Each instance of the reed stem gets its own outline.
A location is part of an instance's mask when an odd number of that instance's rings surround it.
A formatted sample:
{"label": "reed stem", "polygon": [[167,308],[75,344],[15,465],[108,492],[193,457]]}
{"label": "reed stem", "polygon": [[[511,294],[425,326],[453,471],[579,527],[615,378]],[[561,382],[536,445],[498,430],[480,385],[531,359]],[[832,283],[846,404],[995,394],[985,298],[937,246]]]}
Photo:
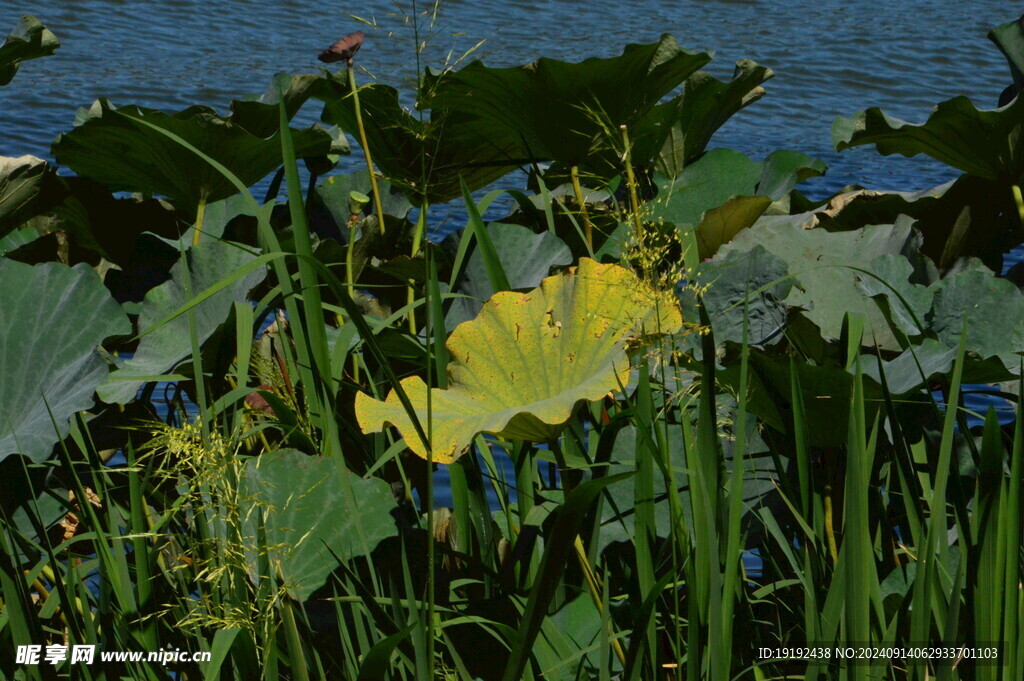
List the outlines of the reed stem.
{"label": "reed stem", "polygon": [[580,212],[584,225],[586,239],[589,249],[593,250],[593,230],[583,193],[579,177],[579,172],[577,164],[571,167],[571,178],[576,200],[580,208]]}
{"label": "reed stem", "polygon": [[[421,247],[426,228],[426,219],[429,206],[427,201],[424,197],[421,201],[421,205],[414,232],[411,250],[411,257],[415,258]],[[414,308],[410,307],[408,316],[409,331],[415,335],[417,331]],[[407,301],[410,306],[415,302],[415,288],[410,284],[407,288]]]}
{"label": "reed stem", "polygon": [[621,125],[620,127],[624,149],[623,159],[625,166],[627,177],[627,183],[630,194],[631,207],[631,211],[637,238],[642,237],[642,229],[639,212],[639,204],[636,180],[631,161],[631,155],[630,142],[626,125]]}

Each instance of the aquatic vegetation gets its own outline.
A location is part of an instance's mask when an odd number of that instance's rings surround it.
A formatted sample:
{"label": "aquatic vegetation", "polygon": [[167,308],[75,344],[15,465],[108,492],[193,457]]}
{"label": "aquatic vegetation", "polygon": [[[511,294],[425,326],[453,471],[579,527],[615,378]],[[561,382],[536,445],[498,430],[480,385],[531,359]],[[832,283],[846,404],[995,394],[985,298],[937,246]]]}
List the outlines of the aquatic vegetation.
{"label": "aquatic vegetation", "polygon": [[0,87],[9,84],[16,74],[21,64],[26,61],[51,55],[59,48],[60,44],[55,34],[44,26],[36,18],[29,15],[24,15],[12,33],[8,36],[0,47]]}
{"label": "aquatic vegetation", "polygon": [[0,280],[5,296],[4,310],[17,322],[5,325],[0,333],[0,346],[19,360],[15,363],[6,363],[0,379],[0,409],[4,422],[0,445],[0,459],[19,453],[37,462],[49,458],[54,444],[68,434],[68,419],[77,412],[92,406],[94,392],[107,376],[110,368],[96,350],[108,338],[127,335],[131,329],[127,317],[110,296],[95,272],[83,265],[70,269],[57,263],[44,263],[33,266],[4,258],[0,262]]}
{"label": "aquatic vegetation", "polygon": [[[1023,18],[992,30],[1014,80],[995,111],[957,97],[914,125],[870,108],[833,126],[837,149],[873,145],[881,154],[931,155],[964,173],[952,183],[909,194],[853,187],[818,201],[803,195],[800,183],[827,172],[822,161],[786,149],[757,160],[712,145],[715,130],[762,96],[772,70],[742,59],[728,82],[701,72],[711,54],[682,49],[672,36],[576,64],[548,58],[506,69],[475,63],[423,70],[409,94],[378,81],[356,86],[352,57],[370,58],[376,32],[350,34],[319,55],[347,73],[277,74],[264,95],[234,101],[227,116],[205,106],[167,112],[97,100],[52,145],[56,166],[33,156],[0,160],[0,562],[0,678],[553,680],[924,679],[1015,681],[1024,677],[1024,626],[1022,293],[1001,268],[1003,253],[1021,242]],[[210,652],[210,662],[30,665],[16,661],[19,645],[96,645],[101,650]],[[0,49],[0,85],[27,59],[52,54],[57,38],[29,16]],[[921,646],[957,652],[957,659],[888,659],[853,666],[835,658],[852,646],[887,649]],[[452,202],[456,230],[439,244],[426,237],[439,204]],[[796,659],[773,651],[811,646],[829,651],[829,659]],[[332,127],[292,128],[306,106]],[[348,134],[363,148],[367,168],[348,162]],[[410,18],[419,57],[424,57],[418,15]]]}
{"label": "aquatic vegetation", "polygon": [[[367,432],[380,431],[387,423],[398,427],[411,451],[440,463],[451,463],[466,452],[476,435],[484,431],[511,440],[546,442],[554,440],[580,400],[596,400],[628,383],[629,365],[625,345],[632,337],[670,335],[681,331],[682,319],[673,296],[659,296],[627,270],[614,264],[604,265],[582,258],[575,271],[546,278],[539,288],[527,293],[501,292],[491,297],[473,320],[454,329],[445,346],[450,357],[447,389],[428,392],[426,384],[418,376],[402,380],[402,387],[416,410],[415,417],[407,413],[394,393],[384,402],[369,399],[362,393],[356,397],[355,408],[361,427]],[[429,444],[418,437],[412,418],[429,428]]]}

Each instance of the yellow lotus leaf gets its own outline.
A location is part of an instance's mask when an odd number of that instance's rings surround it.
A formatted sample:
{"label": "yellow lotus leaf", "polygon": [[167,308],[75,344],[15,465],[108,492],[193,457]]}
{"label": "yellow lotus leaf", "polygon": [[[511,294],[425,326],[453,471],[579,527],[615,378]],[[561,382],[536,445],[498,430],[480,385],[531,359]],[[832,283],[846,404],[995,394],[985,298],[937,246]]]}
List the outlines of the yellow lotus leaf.
{"label": "yellow lotus leaf", "polygon": [[[527,293],[502,292],[492,296],[475,319],[457,326],[446,345],[452,359],[448,366],[449,389],[430,389],[431,420],[428,430],[427,387],[420,377],[404,378],[402,384],[423,428],[432,441],[434,462],[451,463],[467,450],[476,434],[484,432],[512,439],[546,441],[556,437],[580,400],[596,400],[628,382],[629,366],[626,343],[642,335],[676,333],[682,326],[682,317],[672,294],[654,290],[625,268],[584,258],[567,273],[545,278],[539,287]],[[390,424],[398,428],[410,449],[426,459],[428,450],[393,390],[384,402],[360,393],[354,407],[363,432],[378,432]]]}

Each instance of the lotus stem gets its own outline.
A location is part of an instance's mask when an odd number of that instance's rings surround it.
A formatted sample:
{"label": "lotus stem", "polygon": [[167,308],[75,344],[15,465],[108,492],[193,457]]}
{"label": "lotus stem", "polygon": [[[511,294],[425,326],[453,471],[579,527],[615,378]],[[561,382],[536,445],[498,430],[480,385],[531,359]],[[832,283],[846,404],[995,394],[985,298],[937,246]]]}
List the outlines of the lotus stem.
{"label": "lotus stem", "polygon": [[193,246],[198,245],[202,233],[206,203],[205,198],[199,200],[194,228],[194,233],[192,243]]}
{"label": "lotus stem", "polygon": [[1021,186],[1018,184],[1014,184],[1010,186],[1017,209],[1020,229],[1024,230],[1024,197],[1022,194]]}
{"label": "lotus stem", "polygon": [[[358,219],[358,215],[354,215],[350,217],[349,226],[349,235],[346,250],[346,286],[350,297],[355,299],[354,276],[354,252],[355,240],[353,237]],[[358,357],[354,352],[351,355],[353,380],[358,384],[360,375]]]}
{"label": "lotus stem", "polygon": [[361,114],[361,109],[355,77],[354,68],[350,62],[347,67],[348,81],[354,101],[355,116],[360,138],[360,144],[363,150],[374,198],[374,210],[376,214],[381,235],[385,234],[385,222],[380,193],[377,183],[369,147]]}
{"label": "lotus stem", "polygon": [[639,212],[639,203],[637,191],[637,184],[631,161],[631,157],[630,142],[626,125],[620,125],[624,150],[623,158],[627,177],[627,184],[630,192],[631,210],[637,238],[642,237],[642,229]]}
{"label": "lotus stem", "polygon": [[587,207],[580,182],[578,166],[574,164],[571,168],[571,178],[576,200],[580,207],[580,211],[584,226],[586,238],[589,249],[593,250],[593,231]]}
{"label": "lotus stem", "polygon": [[354,284],[355,277],[354,274],[354,253],[355,239],[354,237],[356,224],[358,223],[358,216],[353,216],[354,220],[350,218],[349,225],[349,233],[346,251],[346,284],[349,296],[354,298],[355,293]]}

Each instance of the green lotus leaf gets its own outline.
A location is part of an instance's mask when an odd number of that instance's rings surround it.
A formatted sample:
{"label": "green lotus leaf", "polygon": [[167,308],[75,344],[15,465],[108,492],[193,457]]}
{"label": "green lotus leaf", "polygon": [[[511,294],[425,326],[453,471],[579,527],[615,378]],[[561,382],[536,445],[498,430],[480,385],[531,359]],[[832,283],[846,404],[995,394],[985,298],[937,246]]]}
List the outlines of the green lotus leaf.
{"label": "green lotus leaf", "polygon": [[[346,229],[352,214],[353,191],[357,196],[365,197],[365,201],[359,198],[359,216],[373,209],[372,198],[373,190],[366,170],[349,174],[330,176],[319,183],[314,191],[313,198],[328,211],[339,229]],[[386,179],[379,179],[377,184],[381,194],[381,201],[384,214],[394,219],[404,220],[413,208],[413,204]]]}
{"label": "green lotus leaf", "polygon": [[[972,270],[948,277],[936,284],[930,312],[928,316],[929,329],[938,339],[949,347],[955,347],[963,332],[965,320],[967,324],[968,348],[983,358],[1024,352],[1024,296],[1014,284],[1004,279],[994,277],[987,271]],[[1015,372],[1018,368],[1017,357],[1009,357],[1009,364]],[[1000,319],[1000,324],[991,322]]]}
{"label": "green lotus leaf", "polygon": [[54,444],[69,433],[69,417],[93,405],[95,388],[108,376],[109,366],[96,349],[106,338],[130,333],[131,327],[126,316],[93,270],[84,265],[71,268],[53,262],[32,266],[2,258],[0,262],[0,286],[6,323],[0,326],[0,345],[7,360],[0,374],[0,460],[18,452],[35,461],[42,461],[50,455]]}
{"label": "green lotus leaf", "polygon": [[872,261],[868,268],[876,277],[867,276],[857,277],[857,290],[883,304],[882,309],[892,325],[908,336],[917,336],[924,335],[928,328],[927,317],[934,296],[935,288],[918,284],[936,281],[938,276],[929,276],[927,281],[921,282],[922,277],[914,275],[914,268],[910,261],[901,254],[880,255]]}
{"label": "green lotus leaf", "polygon": [[[524,161],[522,148],[516,137],[484,120],[442,109],[434,109],[426,121],[422,121],[401,106],[396,88],[374,82],[359,88],[361,112],[368,145],[376,168],[398,188],[410,196],[422,197],[431,203],[445,202],[461,195],[460,176],[472,190],[486,186],[516,168]],[[336,78],[331,80],[329,94],[319,94],[325,105],[321,119],[340,128],[351,135],[358,135],[355,101],[347,82]]]}
{"label": "green lotus leaf", "polygon": [[22,224],[27,220],[45,211],[59,203],[68,192],[54,170],[44,160],[29,156],[14,158],[0,156],[0,238]]}
{"label": "green lotus leaf", "polygon": [[[200,237],[200,241],[227,239],[243,243],[256,242],[256,222],[261,215],[270,215],[275,205],[273,201],[260,207],[258,212],[254,212],[252,205],[246,196],[237,194],[228,198],[210,203],[205,208]],[[155,229],[146,230],[177,251],[190,248],[195,239],[195,226],[191,225],[182,230],[179,222],[179,228],[173,232]],[[139,202],[134,209],[153,208],[146,202]],[[241,233],[232,233],[228,226],[234,224],[238,226]],[[129,203],[124,209],[132,208]]]}
{"label": "green lotus leaf", "polygon": [[[429,402],[432,419],[430,426],[433,461],[450,464],[464,452],[478,433],[484,432],[515,439],[543,442],[554,438],[580,401],[598,399],[625,384],[629,375],[627,339],[641,333],[675,333],[683,323],[678,307],[668,294],[656,292],[625,268],[582,258],[576,270],[544,279],[539,287],[527,293],[501,292],[490,298],[476,318],[457,327],[446,344],[453,361],[448,365],[449,390],[432,389],[428,400],[427,385],[418,377],[405,378],[401,383],[426,431]],[[384,402],[359,393],[354,408],[363,432],[376,432],[391,424],[397,427],[411,450],[426,459],[427,449],[393,390]]]}
{"label": "green lotus leaf", "polygon": [[817,205],[808,206],[809,210],[764,219],[780,222],[788,222],[806,229],[821,228],[831,231],[858,230],[866,224],[891,224],[901,215],[908,215],[918,220],[917,228],[924,239],[920,252],[936,263],[941,271],[949,270],[963,257],[979,257],[994,271],[1001,271],[1002,255],[1016,245],[1016,211],[1011,194],[1005,186],[993,181],[965,174],[953,181],[917,192],[883,191],[856,188],[843,190]]}
{"label": "green lotus leaf", "polygon": [[[283,102],[287,116],[290,121],[311,97],[323,96],[331,91],[328,74],[324,71],[322,75],[307,74],[293,75],[286,73],[275,74],[265,92],[259,96],[252,96],[231,102],[231,121],[241,126],[258,137],[270,137],[278,131],[280,124],[279,104]],[[316,175],[323,175],[335,167],[341,156],[351,154],[351,147],[343,131],[335,125],[326,132],[332,137],[332,144],[328,154],[308,156],[303,159],[307,168]],[[314,130],[322,127],[315,123]]]}
{"label": "green lotus leaf", "polygon": [[[1017,353],[1024,352],[1024,295],[1011,281],[993,276],[991,271],[977,260],[963,262],[957,271],[948,273],[941,280],[934,274],[924,279],[914,273],[912,265],[900,254],[876,258],[869,267],[879,278],[861,277],[856,286],[865,295],[874,298],[885,312],[892,325],[909,338],[923,338],[922,342],[936,340],[947,350],[956,350],[967,322],[967,349],[969,356],[984,360],[998,356],[1010,372],[1017,373],[1019,366]],[[992,373],[992,365],[980,366],[969,361],[966,370],[972,382],[980,380],[976,372]]]}
{"label": "green lotus leaf", "polygon": [[[212,240],[190,248],[185,254],[191,286],[187,291],[181,259],[171,268],[171,279],[146,293],[138,323],[140,332],[144,332],[179,309],[196,296],[224,279],[230,274],[254,260],[255,256],[236,244]],[[133,357],[113,373],[97,390],[104,402],[122,404],[132,400],[149,376],[163,375],[192,354],[188,314],[182,314],[143,336]],[[226,319],[234,302],[245,300],[249,290],[264,279],[266,269],[260,267],[233,282],[193,308],[192,314],[199,342],[205,342]]]}
{"label": "green lotus leaf", "polygon": [[[634,477],[609,487],[602,506],[600,535],[594,549],[599,556],[609,544],[616,542],[632,542],[636,535],[634,530],[637,511]],[[758,425],[755,419],[748,419],[747,446],[742,459],[744,466],[743,495],[746,511],[770,503],[768,498],[776,489],[772,479],[777,469],[758,432]],[[658,457],[643,441],[637,442],[636,426],[628,425],[616,434],[609,461],[608,475],[632,472],[636,470],[638,457]],[[692,522],[691,502],[682,429],[674,428],[667,433],[666,445],[679,487],[677,491],[683,515],[687,523]],[[675,520],[666,490],[659,485],[653,503],[654,532],[657,537],[669,537]],[[730,474],[735,449],[733,440],[722,438],[723,462],[726,480]],[[735,415],[735,403],[729,404],[720,396],[719,408],[732,410]]]}
{"label": "green lotus leaf", "polygon": [[784,302],[789,306],[801,308],[800,314],[817,326],[825,339],[839,339],[842,334],[843,321],[848,312],[857,313],[865,319],[865,335],[883,349],[903,349],[883,313],[874,302],[865,296],[850,295],[857,290],[857,282],[866,277],[855,268],[868,269],[877,257],[894,253],[911,260],[915,267],[925,267],[918,251],[922,239],[912,226],[910,218],[903,218],[893,225],[869,225],[859,230],[846,232],[831,232],[821,229],[808,229],[783,221],[766,220],[739,234],[733,242],[722,247],[711,264],[728,257],[730,253],[749,251],[759,246],[786,263],[787,269],[795,284]]}
{"label": "green lotus leaf", "polygon": [[620,145],[619,125],[636,125],[660,100],[711,59],[708,53],[682,49],[673,37],[665,34],[655,44],[629,44],[620,56],[609,58],[591,58],[577,64],[545,58],[522,66],[492,69],[477,61],[458,71],[445,73],[426,82],[431,105],[488,121],[507,136],[519,141],[530,156],[571,166],[585,164],[594,155]]}
{"label": "green lotus leaf", "polygon": [[239,481],[239,501],[247,513],[243,523],[250,573],[256,576],[259,559],[257,512],[262,513],[266,540],[266,551],[272,568],[278,571],[290,596],[302,602],[323,584],[341,560],[349,560],[373,550],[383,539],[397,534],[395,522],[390,513],[396,506],[388,483],[378,478],[363,479],[347,470],[343,457],[310,456],[294,450],[280,450],[248,460]]}
{"label": "green lotus leaf", "polygon": [[[279,132],[267,137],[258,136],[208,107],[194,106],[174,114],[133,106],[115,108],[106,99],[99,99],[87,110],[80,111],[74,129],[57,137],[52,148],[57,162],[116,191],[133,191],[169,197],[183,211],[193,211],[201,203],[209,203],[233,196],[238,190],[221,172],[191,151],[149,125],[154,125],[183,139],[226,167],[247,185],[254,184],[282,164]],[[292,130],[296,156],[300,158],[331,152],[332,138],[324,129]]]}
{"label": "green lotus leaf", "polygon": [[861,364],[864,375],[873,379],[876,383],[881,384],[881,375],[884,374],[886,385],[891,394],[900,395],[921,389],[935,376],[947,375],[951,372],[956,356],[956,347],[951,348],[931,338],[926,338],[920,344],[908,348],[892,360],[882,361],[880,371],[878,360],[872,357],[863,357]]}
{"label": "green lotus leaf", "polygon": [[838,152],[855,146],[874,145],[882,155],[900,154],[907,157],[923,154],[974,176],[1010,184],[1019,184],[1024,176],[1024,147],[1021,142],[1024,131],[1024,98],[1017,98],[1000,109],[979,111],[967,97],[960,96],[937,105],[925,123],[916,125],[891,117],[876,107],[859,112],[849,119],[838,117],[832,125],[833,142]]}
{"label": "green lotus leaf", "polygon": [[42,236],[36,228],[28,227],[23,227],[12,231],[3,237],[0,237],[0,257],[15,252],[19,249],[32,243]]}
{"label": "green lotus leaf", "polygon": [[989,39],[993,41],[1007,60],[1014,83],[1001,95],[1000,104],[1008,102],[1019,93],[1024,86],[1024,16],[1014,21],[1005,23],[991,30],[988,35]]}
{"label": "green lotus leaf", "polygon": [[[571,264],[572,257],[568,247],[556,236],[548,232],[537,233],[520,225],[492,222],[487,225],[487,231],[512,289],[526,289],[536,287],[549,274],[552,267]],[[481,250],[476,248],[468,259],[465,269],[455,288],[456,293],[469,297],[454,298],[445,319],[448,328],[455,328],[458,324],[476,317],[484,302],[495,293],[488,275]]]}
{"label": "green lotus leaf", "polygon": [[[279,102],[284,102],[287,115],[290,121],[309,99],[324,95],[330,91],[329,82],[325,79],[326,73],[321,75],[309,74],[292,75],[287,73],[276,73],[263,94],[232,101],[230,120],[258,137],[271,137],[278,132],[280,124]],[[339,141],[344,147],[334,150],[334,153],[348,153],[347,140],[342,136]]]}
{"label": "green lotus leaf", "polygon": [[[649,118],[658,123],[660,135],[655,135],[652,141],[657,144],[655,171],[673,179],[703,153],[713,134],[732,116],[764,95],[763,83],[774,76],[774,71],[749,60],[739,60],[736,65],[732,79],[728,82],[721,81],[702,71],[696,72],[686,80],[683,93],[677,98],[653,109]],[[639,138],[634,156],[644,157]],[[647,123],[646,119],[638,131],[638,138],[642,136]]]}
{"label": "green lotus leaf", "polygon": [[[749,376],[745,403],[748,410],[774,429],[783,433],[791,432],[793,425],[792,415],[793,401],[791,386],[791,371],[795,371],[803,394],[805,432],[812,446],[842,446],[847,442],[852,390],[854,377],[841,366],[814,366],[802,361],[792,362],[791,357],[777,354],[775,347],[767,349],[749,348]],[[740,345],[726,342],[724,369],[716,372],[717,381],[735,391],[740,388]],[[865,398],[873,401],[882,399],[880,387],[870,379],[864,378]]]}
{"label": "green lotus leaf", "polygon": [[46,56],[52,55],[60,45],[59,41],[53,32],[46,28],[35,18],[29,15],[23,15],[18,25],[0,47],[0,86],[7,85],[13,78],[22,62]]}
{"label": "green lotus leaf", "polygon": [[650,204],[649,221],[671,223],[681,230],[695,229],[701,260],[713,256],[720,246],[730,241],[743,230],[749,227],[771,207],[774,201],[781,199],[798,183],[810,177],[822,175],[827,167],[819,160],[793,151],[775,151],[762,162],[752,161],[742,153],[726,149],[714,149],[684,169],[676,179],[655,176],[659,191],[657,199]]}
{"label": "green lotus leaf", "polygon": [[[1018,372],[1018,353],[1024,352],[1024,296],[1014,284],[1004,279],[993,277],[991,271],[977,263],[975,267],[951,274],[927,287],[909,283],[894,276],[896,292],[875,282],[870,284],[866,281],[861,284],[862,290],[884,300],[895,321],[908,334],[914,333],[937,339],[945,348],[956,349],[967,322],[967,350],[981,359],[999,357],[1009,371]],[[911,321],[909,312],[900,313],[909,305],[918,324]],[[1000,323],[990,323],[996,319],[1004,321]],[[877,263],[873,269],[880,269]]]}
{"label": "green lotus leaf", "polygon": [[[699,265],[693,272],[694,287],[683,288],[682,295],[693,295],[694,288],[703,291],[700,299],[708,314],[716,343],[728,341],[741,342],[745,325],[750,345],[760,345],[780,336],[779,332],[785,325],[787,310],[783,302],[791,291],[793,283],[787,276],[787,263],[780,258],[770,253],[763,246],[757,245],[746,251],[731,251]],[[700,341],[695,339],[693,351],[699,354]]]}

